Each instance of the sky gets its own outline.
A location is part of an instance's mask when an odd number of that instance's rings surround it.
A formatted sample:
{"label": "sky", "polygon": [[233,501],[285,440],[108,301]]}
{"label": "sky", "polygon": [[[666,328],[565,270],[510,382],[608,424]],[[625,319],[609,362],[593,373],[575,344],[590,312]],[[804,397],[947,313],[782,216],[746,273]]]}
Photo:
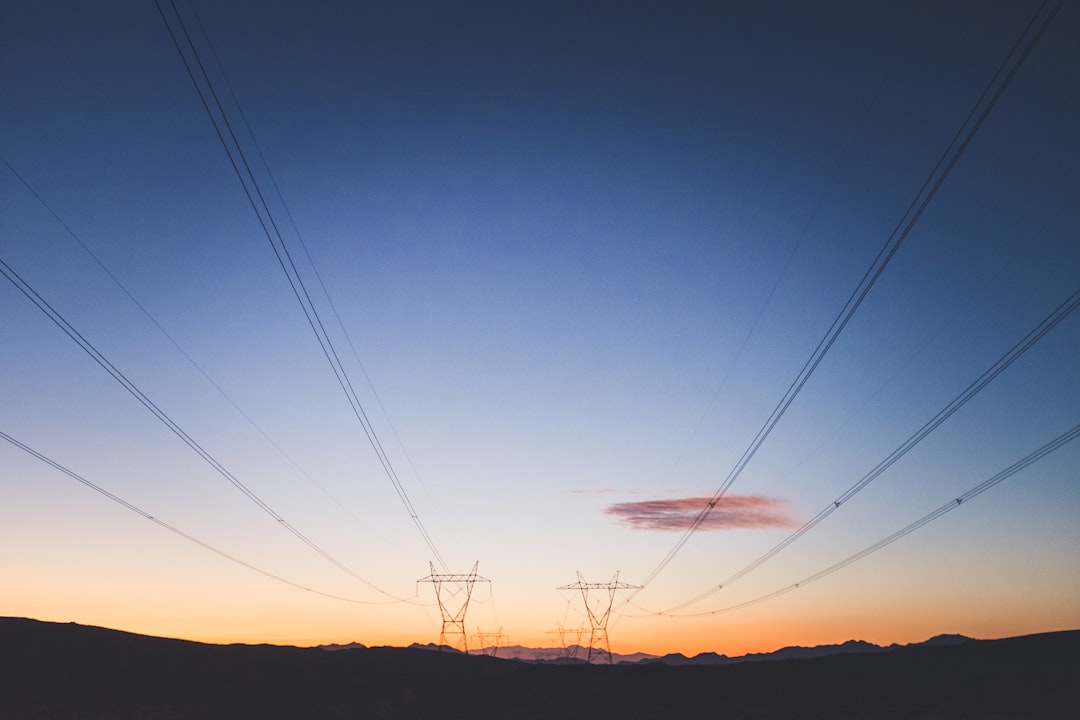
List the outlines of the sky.
{"label": "sky", "polygon": [[[988,638],[1080,627],[1080,443],[1070,443],[927,526],[854,564],[776,598],[713,614],[797,583],[910,524],[1033,452],[1080,422],[1080,317],[1070,315],[901,459],[797,542],[723,589],[664,616],[739,572],[862,479],[1079,288],[1080,268],[1080,8],[1069,2],[1057,14],[827,355],[703,524],[656,574],[692,518],[724,483],[863,277],[1040,3],[1036,2],[624,3],[176,2],[316,309],[402,489],[384,471],[313,333],[153,2],[9,2],[0,33],[0,259],[268,509],[262,509],[181,441],[6,279],[0,281],[0,431],[149,515],[121,506],[9,442],[0,442],[0,614],[214,642],[412,644],[438,641],[441,624],[429,573],[479,571],[466,631],[504,633],[504,645],[556,646],[554,630],[588,623],[577,580],[646,586],[618,592],[608,628],[613,651],[742,653],[853,640],[906,644],[946,632]],[[340,600],[274,580],[166,530],[160,522],[277,577]]]}

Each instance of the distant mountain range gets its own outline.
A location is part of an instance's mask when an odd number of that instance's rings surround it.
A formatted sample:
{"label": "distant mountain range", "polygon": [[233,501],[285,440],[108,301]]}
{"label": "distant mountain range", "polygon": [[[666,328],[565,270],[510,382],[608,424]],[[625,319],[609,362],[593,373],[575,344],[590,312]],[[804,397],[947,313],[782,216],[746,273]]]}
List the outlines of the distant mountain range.
{"label": "distant mountain range", "polygon": [[1080,699],[1080,631],[1066,631],[997,640],[972,640],[945,635],[920,644],[884,648],[856,641],[823,648],[790,648],[734,659],[708,653],[691,658],[670,656],[614,666],[516,661],[415,648],[337,646],[342,651],[265,645],[215,645],[137,635],[108,629],[17,618],[0,618],[0,720],[119,720],[197,720],[467,717],[482,720],[716,717],[726,720],[803,720],[807,718],[858,718],[862,720],[975,720],[1075,720]]}
{"label": "distant mountain range", "polygon": [[[583,663],[588,655],[588,648],[584,646],[572,645],[567,648],[535,648],[518,645],[511,645],[494,648],[470,649],[468,655],[488,655],[504,659],[543,664],[573,664],[577,662]],[[619,665],[658,660],[658,656],[645,653],[624,654],[612,653],[612,660]],[[460,653],[459,650],[432,643],[428,644],[413,643],[409,648],[422,650]],[[321,646],[325,649],[338,649],[345,646]]]}
{"label": "distant mountain range", "polygon": [[[843,654],[861,654],[886,652],[909,647],[954,645],[971,641],[972,638],[957,634],[942,634],[920,643],[882,646],[859,640],[851,640],[844,643],[811,647],[791,646],[767,653],[755,653],[732,657],[712,652],[701,653],[692,657],[677,653],[660,656],[644,653],[619,654],[612,652],[612,659],[615,664],[655,663],[676,666],[701,665],[723,665],[746,662],[807,659]],[[492,655],[499,658],[534,663],[566,664],[583,663],[589,654],[587,646],[571,645],[567,648],[535,648],[517,645],[512,646],[469,650],[470,655]],[[408,647],[415,649],[461,653],[457,649],[431,644],[414,643]],[[338,650],[366,647],[358,642],[345,645],[324,645],[319,647],[326,650]]]}
{"label": "distant mountain range", "polygon": [[734,657],[708,652],[689,657],[678,653],[665,655],[645,662],[657,662],[670,665],[720,665],[745,662],[754,662],[776,660],[791,660],[816,658],[842,654],[862,654],[887,652],[901,648],[928,646],[954,645],[971,641],[973,639],[957,634],[941,634],[923,642],[904,645],[896,644],[882,646],[859,640],[850,640],[841,644],[824,645],[811,647],[791,646],[767,653],[755,653]]}

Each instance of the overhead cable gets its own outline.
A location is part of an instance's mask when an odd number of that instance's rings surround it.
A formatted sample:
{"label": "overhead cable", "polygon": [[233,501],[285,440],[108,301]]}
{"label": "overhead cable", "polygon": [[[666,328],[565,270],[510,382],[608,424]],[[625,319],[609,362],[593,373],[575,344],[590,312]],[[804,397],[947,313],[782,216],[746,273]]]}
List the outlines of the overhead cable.
{"label": "overhead cable", "polygon": [[796,255],[834,186],[857,138],[861,135],[871,109],[876,105],[887,78],[892,72],[891,68],[888,74],[882,77],[872,99],[864,109],[852,132],[848,133],[847,143],[822,184],[811,211],[803,224],[794,243],[748,329],[742,339],[737,350],[725,369],[716,388],[669,471],[669,476],[678,465],[726,386],[747,347],[784,279]]}
{"label": "overhead cable", "polygon": [[[194,3],[190,0],[188,4],[198,27],[231,100],[237,111],[240,121],[254,149],[260,165],[265,172],[276,197],[312,271],[340,330],[363,377],[406,461],[429,500],[433,500],[396,427],[364,364],[313,257],[264,154],[261,146],[247,118]],[[439,508],[433,505],[437,514]]]}
{"label": "overhead cable", "polygon": [[838,338],[926,209],[1000,98],[1065,1],[1059,0],[1032,33],[1048,2],[1046,0],[1032,17],[986,86],[873,261],[817,346],[770,415],[724,480],[673,546],[641,584],[645,588],[662,572],[703,524],[718,502],[743,472]]}
{"label": "overhead cable", "polygon": [[[667,617],[688,618],[715,615],[745,608],[775,598],[821,579],[883,548],[954,510],[975,497],[1000,483],[1080,436],[1080,423],[1018,461],[979,484],[894,533],[832,565],[783,588],[744,602],[712,610],[693,613],[659,613]],[[658,613],[649,613],[638,617],[652,616]]]}
{"label": "overhead cable", "polygon": [[774,547],[717,585],[694,598],[656,614],[664,614],[690,606],[727,587],[765,563],[811,530],[846,503],[904,456],[1002,373],[1070,314],[1080,306],[1080,287],[1058,306],[966,388],[883,460],[840,495]]}
{"label": "overhead cable", "polygon": [[[230,561],[276,581],[319,596],[350,603],[366,605],[385,605],[399,602],[398,600],[380,601],[369,601],[341,596],[318,590],[280,576],[236,557],[210,544],[199,539],[156,517],[62,465],[4,432],[0,430],[0,437],[6,441],[114,502],[188,541],[193,543]],[[412,604],[421,604],[406,600]]]}
{"label": "overhead cable", "polygon": [[0,273],[10,282],[115,380],[171,431],[241,493],[294,536],[329,562],[347,574],[376,591],[397,601],[404,602],[409,601],[384,590],[355,572],[309,538],[271,507],[226,468],[185,431],[100,352],[94,345],[81,334],[16,272],[0,257]]}
{"label": "overhead cable", "polygon": [[239,405],[174,338],[157,319],[132,293],[89,246],[82,240],[48,203],[10,163],[7,159],[0,155],[0,161],[44,208],[64,230],[77,243],[120,290],[161,333],[173,346],[256,431],[288,462],[326,496],[358,523],[362,525],[360,519],[340,502],[335,496],[305,470],[249,415]]}
{"label": "overhead cable", "polygon": [[155,0],[156,6],[195,90],[262,229],[275,255],[332,371],[379,462],[410,518],[435,559],[446,569],[447,565],[423,523],[365,411],[295,263],[263,192],[250,165],[196,47],[173,0],[168,2],[180,34],[174,28],[160,0]]}

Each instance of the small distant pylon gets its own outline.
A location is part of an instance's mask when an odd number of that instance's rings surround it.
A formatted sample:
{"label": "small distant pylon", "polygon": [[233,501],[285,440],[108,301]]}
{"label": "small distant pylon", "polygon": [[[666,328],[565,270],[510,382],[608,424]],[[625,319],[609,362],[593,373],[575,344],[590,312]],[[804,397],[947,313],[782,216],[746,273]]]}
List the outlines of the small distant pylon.
{"label": "small distant pylon", "polygon": [[[580,572],[577,572],[578,582],[556,588],[560,590],[580,590],[590,625],[590,638],[586,662],[592,663],[594,656],[606,658],[608,664],[614,664],[609,641],[607,626],[616,592],[623,589],[640,589],[640,587],[618,581],[619,572],[616,572],[611,581],[604,583],[590,583],[585,581]],[[594,600],[590,604],[590,590]]]}
{"label": "small distant pylon", "polygon": [[501,627],[495,632],[481,632],[477,627],[477,633],[473,636],[476,640],[481,650],[486,656],[497,657],[500,642],[509,637],[504,634]]}
{"label": "small distant pylon", "polygon": [[[558,622],[556,630],[546,631],[546,634],[558,634],[562,652],[562,656],[570,660],[575,660],[581,647],[582,638],[584,634],[584,625],[572,629],[566,628]],[[568,643],[567,638],[568,634],[574,637],[573,641]]]}
{"label": "small distant pylon", "polygon": [[469,573],[438,573],[433,563],[429,563],[430,575],[420,579],[416,583],[429,582],[433,584],[442,619],[442,624],[439,642],[440,648],[449,647],[468,653],[465,617],[472,594],[474,583],[491,581],[477,574],[478,560]]}

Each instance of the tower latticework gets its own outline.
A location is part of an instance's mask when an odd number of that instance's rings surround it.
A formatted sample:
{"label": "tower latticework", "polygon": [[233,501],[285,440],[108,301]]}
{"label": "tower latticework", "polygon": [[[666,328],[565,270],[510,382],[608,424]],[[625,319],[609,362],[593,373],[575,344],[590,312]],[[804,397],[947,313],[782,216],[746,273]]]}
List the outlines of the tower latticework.
{"label": "tower latticework", "polygon": [[502,641],[508,639],[508,636],[504,634],[501,627],[495,632],[480,632],[479,627],[473,637],[476,639],[481,650],[486,656],[497,657],[500,644]]}
{"label": "tower latticework", "polygon": [[590,583],[585,581],[580,572],[577,572],[578,582],[557,588],[561,590],[580,590],[590,625],[590,637],[587,655],[587,662],[592,663],[594,657],[605,658],[608,664],[613,664],[612,656],[607,628],[616,592],[625,589],[638,589],[640,587],[618,581],[619,572],[615,574],[611,581],[604,583]]}
{"label": "tower latticework", "polygon": [[583,624],[575,628],[565,628],[562,623],[558,623],[555,630],[546,631],[546,634],[553,635],[558,635],[561,649],[561,655],[568,660],[575,660],[581,647],[582,640],[585,630]]}
{"label": "tower latticework", "polygon": [[442,619],[442,623],[439,642],[440,648],[449,647],[464,652],[468,652],[465,618],[475,583],[480,582],[490,583],[490,579],[477,575],[478,562],[476,562],[469,573],[438,573],[433,563],[429,563],[430,575],[416,582],[427,582],[433,584]]}

